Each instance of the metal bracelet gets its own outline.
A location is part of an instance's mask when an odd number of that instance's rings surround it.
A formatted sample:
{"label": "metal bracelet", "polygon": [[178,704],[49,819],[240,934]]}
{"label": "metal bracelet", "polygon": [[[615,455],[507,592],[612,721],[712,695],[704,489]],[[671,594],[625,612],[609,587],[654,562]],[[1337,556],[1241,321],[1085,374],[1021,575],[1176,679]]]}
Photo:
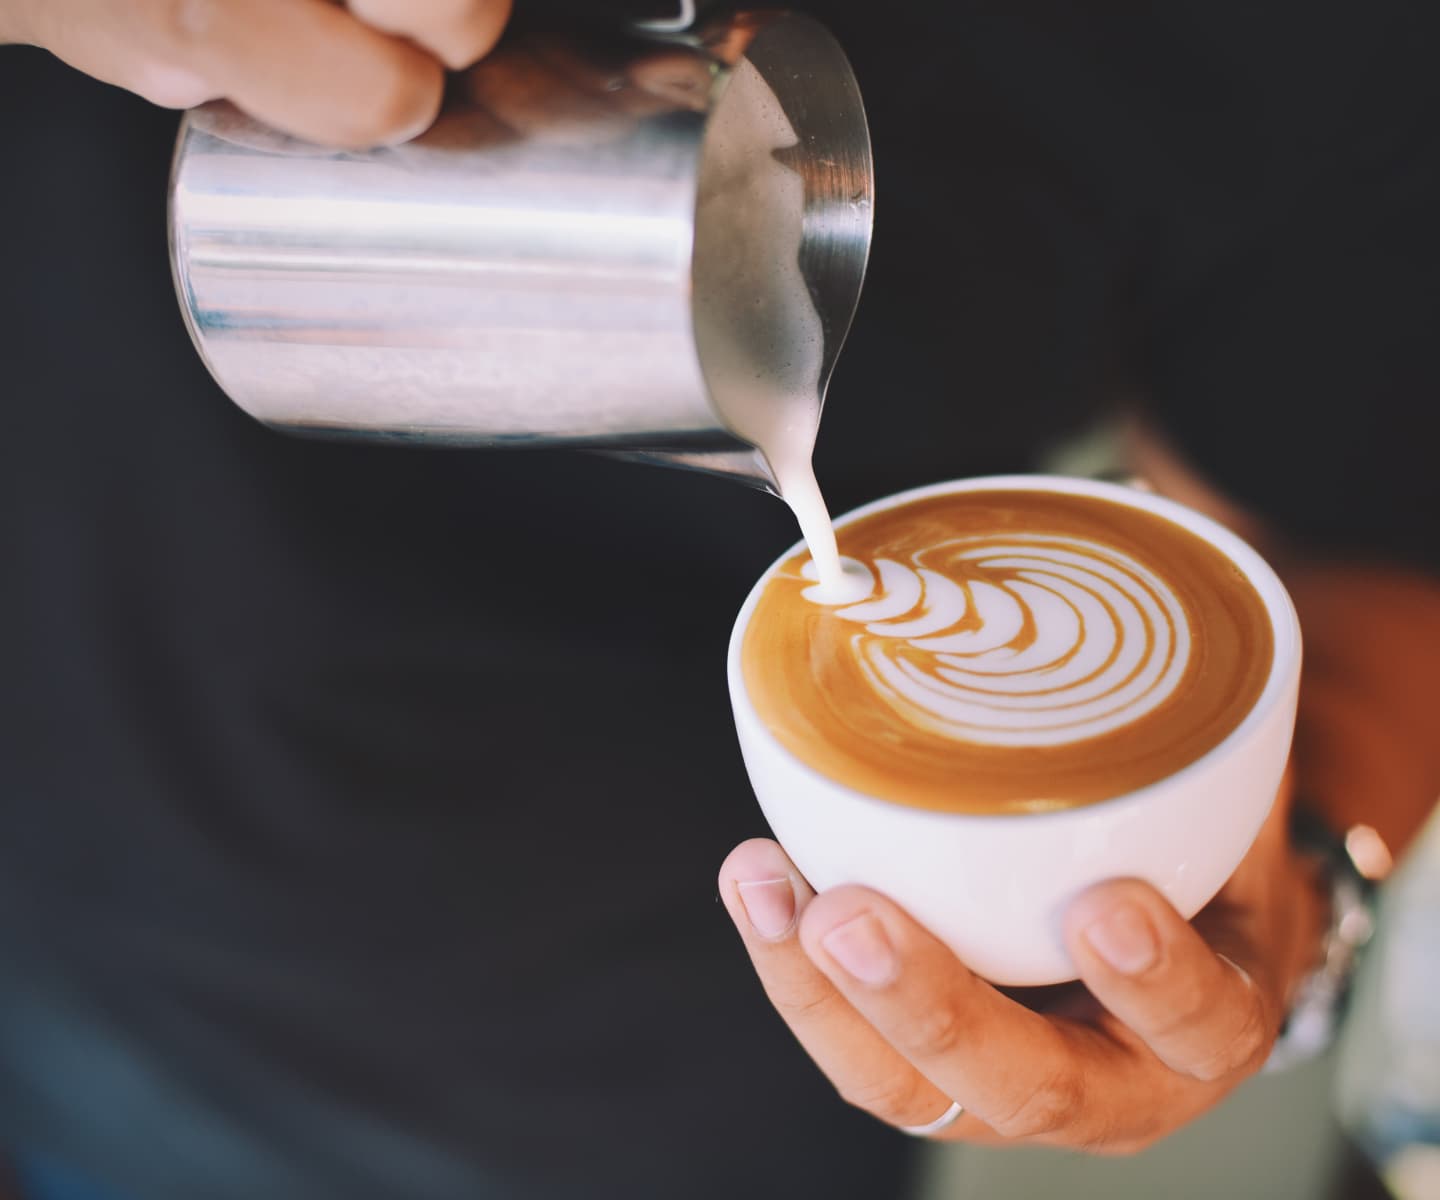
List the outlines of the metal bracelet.
{"label": "metal bracelet", "polygon": [[1331,912],[1317,965],[1297,987],[1286,1019],[1264,1068],[1266,1072],[1288,1068],[1322,1055],[1334,1044],[1341,1027],[1351,987],[1364,947],[1375,933],[1375,888],[1391,860],[1375,830],[1358,825],[1339,838],[1311,810],[1297,805],[1291,831],[1298,850],[1316,859],[1328,887]]}

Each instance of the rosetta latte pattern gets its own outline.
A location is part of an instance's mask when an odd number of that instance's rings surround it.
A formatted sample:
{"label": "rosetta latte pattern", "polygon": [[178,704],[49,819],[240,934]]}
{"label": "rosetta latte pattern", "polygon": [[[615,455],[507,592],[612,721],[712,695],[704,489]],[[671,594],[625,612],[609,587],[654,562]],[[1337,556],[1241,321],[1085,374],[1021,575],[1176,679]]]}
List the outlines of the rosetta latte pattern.
{"label": "rosetta latte pattern", "polygon": [[907,719],[950,739],[1001,746],[1053,746],[1085,740],[1140,720],[1164,704],[1185,675],[1193,644],[1184,608],[1166,583],[1131,557],[1095,542],[1073,537],[1008,535],[953,540],[927,549],[904,562],[882,557],[869,564],[847,557],[846,573],[869,575],[869,595],[832,612],[862,627],[849,640],[857,661],[879,696]]}

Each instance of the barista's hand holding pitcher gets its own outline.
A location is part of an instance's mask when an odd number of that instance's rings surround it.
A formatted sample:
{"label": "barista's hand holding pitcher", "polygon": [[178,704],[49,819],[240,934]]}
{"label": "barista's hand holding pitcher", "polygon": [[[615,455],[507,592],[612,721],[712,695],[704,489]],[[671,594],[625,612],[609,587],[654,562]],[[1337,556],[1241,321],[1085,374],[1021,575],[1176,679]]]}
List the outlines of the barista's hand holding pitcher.
{"label": "barista's hand holding pitcher", "polygon": [[461,68],[481,58],[495,45],[509,16],[512,0],[352,0],[346,7],[323,0],[8,0],[0,5],[0,41],[40,45],[86,73],[168,107],[185,108],[222,96],[255,117],[288,133],[326,144],[358,148],[406,140],[429,127],[441,105],[444,67]]}
{"label": "barista's hand holding pitcher", "polygon": [[880,893],[845,885],[816,896],[777,844],[760,838],[732,851],[720,871],[720,893],[772,1003],[845,1100],[898,1127],[925,1126],[958,1101],[965,1112],[933,1137],[980,1142],[1028,1142],[1110,1153],[1133,1153],[1207,1110],[1264,1062],[1287,1006],[1290,990],[1311,965],[1324,915],[1319,890],[1285,837],[1289,795],[1282,795],[1250,853],[1218,897],[1189,924],[1149,885],[1128,879],[1103,884],[1078,898],[1066,916],[1066,942],[1089,995],[1070,987],[1048,1011],[1036,1011],[971,974],[949,950]]}

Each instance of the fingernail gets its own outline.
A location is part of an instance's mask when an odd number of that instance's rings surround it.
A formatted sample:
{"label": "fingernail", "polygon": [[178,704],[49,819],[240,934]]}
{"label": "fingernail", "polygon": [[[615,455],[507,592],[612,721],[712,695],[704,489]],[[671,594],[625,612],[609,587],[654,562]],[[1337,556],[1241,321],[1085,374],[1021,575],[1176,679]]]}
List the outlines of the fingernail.
{"label": "fingernail", "polygon": [[1116,971],[1128,975],[1138,975],[1151,967],[1158,958],[1159,948],[1158,941],[1151,923],[1139,907],[1127,904],[1113,909],[1104,917],[1086,927],[1082,935],[1097,955]]}
{"label": "fingernail", "polygon": [[794,922],[796,905],[793,886],[787,877],[738,882],[738,890],[742,903],[752,927],[762,938],[775,939],[786,933]]}
{"label": "fingernail", "polygon": [[867,913],[853,918],[829,931],[822,939],[822,944],[828,954],[857,980],[872,985],[884,984],[894,978],[897,970],[896,957],[881,924],[873,915]]}

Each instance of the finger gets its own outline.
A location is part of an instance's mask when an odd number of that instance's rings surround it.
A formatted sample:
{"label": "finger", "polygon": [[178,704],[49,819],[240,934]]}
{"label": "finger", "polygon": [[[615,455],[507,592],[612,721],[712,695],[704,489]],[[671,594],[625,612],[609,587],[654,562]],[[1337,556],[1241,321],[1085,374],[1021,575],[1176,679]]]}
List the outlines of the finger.
{"label": "finger", "polygon": [[[756,838],[735,848],[722,866],[719,878],[721,898],[735,923],[769,999],[804,1048],[846,1101],[897,1127],[928,1124],[948,1109],[952,1100],[928,1081],[862,1018],[804,953],[795,934],[800,916],[815,896],[781,848],[772,841]],[[974,1121],[950,1126],[945,1135],[984,1134]]]}
{"label": "finger", "polygon": [[711,63],[702,55],[680,50],[656,51],[632,63],[628,71],[629,80],[638,90],[663,107],[703,111],[707,108],[714,81]]}
{"label": "finger", "polygon": [[638,117],[681,110],[705,111],[715,84],[714,61],[692,48],[658,47],[621,64],[601,62],[591,50],[564,39],[546,37],[526,42],[526,49],[564,81],[590,94],[605,96],[607,103],[628,115]]}
{"label": "finger", "polygon": [[155,33],[126,9],[118,11],[113,4],[86,15],[86,20],[74,20],[63,5],[39,3],[19,5],[16,11],[25,21],[5,32],[9,40],[41,46],[71,66],[96,79],[126,89],[158,105],[170,108],[187,108],[220,96],[214,86],[166,53]]}
{"label": "finger", "polygon": [[800,940],[808,956],[880,1035],[940,1091],[966,1106],[967,1112],[1004,1137],[1088,1145],[1108,1140],[1113,1134],[1114,1106],[1091,1103],[1091,1094],[1135,1096],[1144,1094],[1141,1066],[1130,1052],[1082,1025],[1047,1018],[1021,1006],[969,972],[951,951],[886,898],[861,887],[841,887],[817,897],[806,908],[800,922]]}
{"label": "finger", "polygon": [[1199,1080],[1216,1081],[1258,1064],[1274,1036],[1263,993],[1245,969],[1254,954],[1233,929],[1216,928],[1212,935],[1224,948],[1220,954],[1150,886],[1138,880],[1118,880],[1091,888],[1070,906],[1065,919],[1066,943],[1086,985],[1107,1009],[1134,1032],[1170,1068]]}
{"label": "finger", "polygon": [[584,77],[568,77],[562,64],[550,65],[532,43],[511,41],[488,57],[480,67],[464,76],[463,85],[469,98],[484,111],[489,112],[511,129],[528,137],[560,142],[575,137],[590,140],[602,129],[621,122],[625,115],[599,88],[588,88]]}
{"label": "finger", "polygon": [[427,49],[451,69],[463,69],[488,53],[498,42],[511,13],[511,0],[349,0],[349,9],[361,20],[379,30],[411,39]]}
{"label": "finger", "polygon": [[713,79],[710,60],[694,50],[661,47],[624,62],[607,62],[590,48],[557,36],[530,38],[519,45],[566,85],[593,97],[603,98],[607,109],[637,118],[684,109],[699,111],[705,109]]}
{"label": "finger", "polygon": [[404,140],[421,132],[434,119],[441,101],[443,74],[439,64],[419,47],[372,29],[325,0],[190,0],[170,7],[180,14],[172,25],[169,49],[174,60],[204,78],[215,90],[258,119],[306,139],[337,146],[362,147]]}

